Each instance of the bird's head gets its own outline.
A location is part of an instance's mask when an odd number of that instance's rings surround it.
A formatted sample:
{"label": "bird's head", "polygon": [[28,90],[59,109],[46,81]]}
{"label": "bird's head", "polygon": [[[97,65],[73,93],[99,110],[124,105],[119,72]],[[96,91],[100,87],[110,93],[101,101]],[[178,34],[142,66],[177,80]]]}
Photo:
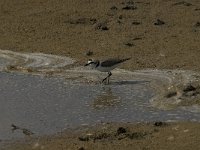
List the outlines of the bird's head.
{"label": "bird's head", "polygon": [[89,61],[83,66],[88,66],[88,65],[92,67],[95,67],[97,63],[98,62],[92,59],[87,60]]}
{"label": "bird's head", "polygon": [[89,59],[87,63],[84,65],[86,66],[90,65],[95,62],[91,59]]}

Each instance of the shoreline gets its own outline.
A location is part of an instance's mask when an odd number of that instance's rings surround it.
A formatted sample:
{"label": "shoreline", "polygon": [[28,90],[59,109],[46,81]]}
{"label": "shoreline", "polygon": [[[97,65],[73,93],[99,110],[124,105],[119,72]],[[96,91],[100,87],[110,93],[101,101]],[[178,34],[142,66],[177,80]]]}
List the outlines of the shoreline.
{"label": "shoreline", "polygon": [[[0,48],[12,50],[16,52],[26,52],[50,54],[69,57],[78,60],[77,65],[83,64],[90,58],[103,59],[109,57],[132,57],[132,59],[121,65],[121,68],[132,71],[150,68],[154,70],[187,70],[200,72],[200,65],[199,61],[200,55],[200,1],[195,0],[185,1],[173,0],[175,1],[151,0],[140,1],[124,0],[87,0],[83,1],[77,0],[31,0],[27,1],[21,0],[0,0]],[[196,149],[200,149],[199,139],[200,133],[200,123],[188,122],[180,122],[158,127],[144,123],[131,125],[127,123],[118,125],[114,124],[94,127],[94,132],[90,127],[85,131],[73,131],[60,136],[39,137],[39,143],[30,138],[26,143],[15,143],[5,150],[23,150],[36,149],[60,150],[67,149],[78,150],[109,149],[134,150],[171,149],[180,149],[185,150]],[[194,95],[198,95],[200,88],[195,82],[183,86],[184,81],[181,76],[173,80],[183,81],[180,85],[175,82],[175,86],[168,91],[164,91],[164,98],[168,104],[172,103],[180,98],[186,99],[186,103],[180,105],[188,105],[187,100],[194,100],[199,107],[199,97],[194,97],[195,99],[190,99]],[[90,133],[92,131],[91,140],[89,136],[89,141],[80,141],[79,137]],[[12,68],[14,71],[19,70],[23,72],[30,72],[35,70],[21,70],[23,68]],[[157,101],[155,105],[166,105]],[[118,132],[119,127],[124,127]],[[50,77],[53,72],[49,72]]]}
{"label": "shoreline", "polygon": [[[200,126],[199,123],[193,122],[178,122],[170,123],[157,121],[159,122],[147,123],[109,123],[99,124],[95,126],[88,126],[73,130],[67,130],[63,132],[48,136],[32,137],[34,138],[28,137],[20,142],[14,142],[5,148],[8,150],[18,150],[22,149],[26,150],[31,149],[45,149],[52,150],[56,149],[60,150],[65,149],[95,149],[104,149],[106,150],[111,148],[116,149],[130,150],[134,147],[136,149],[181,149],[185,150],[193,148],[197,149],[200,147],[198,138],[200,134],[198,131],[200,130]],[[186,141],[183,144],[182,141]]]}

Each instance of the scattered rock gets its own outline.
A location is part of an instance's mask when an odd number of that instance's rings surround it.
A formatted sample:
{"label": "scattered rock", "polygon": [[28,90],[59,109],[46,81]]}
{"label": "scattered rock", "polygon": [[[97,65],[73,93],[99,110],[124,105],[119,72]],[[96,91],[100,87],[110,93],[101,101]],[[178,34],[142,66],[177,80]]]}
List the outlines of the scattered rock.
{"label": "scattered rock", "polygon": [[193,4],[183,1],[179,2],[178,2],[172,5],[180,5],[187,6],[191,6]]}
{"label": "scattered rock", "polygon": [[23,128],[22,130],[23,134],[27,135],[28,136],[35,134],[34,133],[27,129]]}
{"label": "scattered rock", "polygon": [[83,147],[81,147],[77,150],[85,150],[85,148]]}
{"label": "scattered rock", "polygon": [[125,128],[121,127],[120,126],[117,130],[117,135],[126,133],[127,132]]}
{"label": "scattered rock", "polygon": [[132,0],[130,0],[125,3],[129,5],[134,5],[136,3]]}
{"label": "scattered rock", "polygon": [[119,20],[117,20],[117,23],[119,24],[123,23]]}
{"label": "scattered rock", "polygon": [[65,21],[65,23],[74,24],[85,24],[92,25],[96,23],[98,21],[94,18],[79,18],[77,19],[71,19],[67,21]]}
{"label": "scattered rock", "polygon": [[157,21],[153,24],[156,25],[164,25],[165,23],[165,22],[159,19],[157,19]]}
{"label": "scattered rock", "polygon": [[197,22],[195,25],[195,27],[200,27],[200,22]]}
{"label": "scattered rock", "polygon": [[177,94],[177,92],[175,91],[171,91],[165,95],[166,98],[170,98],[176,96]]}
{"label": "scattered rock", "polygon": [[133,132],[135,133],[128,134],[127,137],[131,139],[138,139],[136,140],[144,139],[147,134],[146,132]]}
{"label": "scattered rock", "polygon": [[9,70],[17,70],[18,69],[17,66],[11,65],[10,65],[6,67],[8,71]]}
{"label": "scattered rock", "polygon": [[154,125],[154,126],[158,127],[165,126],[167,124],[165,122],[157,121],[159,122],[155,122]]}
{"label": "scattered rock", "polygon": [[111,136],[110,134],[106,133],[99,133],[101,134],[97,134],[93,135],[93,134],[90,136],[84,136],[77,138],[81,141],[90,141],[91,140],[95,142],[96,140],[100,140],[105,139]]}
{"label": "scattered rock", "polygon": [[200,94],[200,90],[198,85],[195,86],[190,84],[188,85],[187,86],[183,88],[183,94],[182,95],[186,97],[193,97],[194,98]]}
{"label": "scattered rock", "polygon": [[135,45],[132,43],[128,42],[123,45],[125,45],[129,47],[133,47]]}
{"label": "scattered rock", "polygon": [[89,56],[93,55],[93,51],[87,50],[84,54],[87,56]]}
{"label": "scattered rock", "polygon": [[121,9],[126,10],[134,10],[138,8],[134,6],[132,6],[126,5],[128,6],[125,6]]}
{"label": "scattered rock", "polygon": [[121,14],[118,18],[121,19],[123,18]]}
{"label": "scattered rock", "polygon": [[110,29],[108,28],[106,23],[104,22],[102,23],[98,23],[95,27],[96,30],[105,30],[103,31],[108,30]]}
{"label": "scattered rock", "polygon": [[131,1],[123,2],[121,4],[126,6],[122,7],[123,10],[134,10],[138,8],[136,7],[135,6],[135,2],[130,0]]}
{"label": "scattered rock", "polygon": [[133,39],[134,41],[138,40],[142,40],[142,38],[137,37]]}
{"label": "scattered rock", "polygon": [[133,20],[132,25],[140,25],[142,23],[135,21],[134,22]]}
{"label": "scattered rock", "polygon": [[115,6],[113,6],[109,9],[114,10],[116,10],[119,9]]}
{"label": "scattered rock", "polygon": [[81,141],[89,141],[89,136],[84,136],[86,137],[79,137],[77,138]]}
{"label": "scattered rock", "polygon": [[188,85],[182,90],[185,92],[196,91],[194,90],[198,89],[193,86],[189,84],[190,85]]}

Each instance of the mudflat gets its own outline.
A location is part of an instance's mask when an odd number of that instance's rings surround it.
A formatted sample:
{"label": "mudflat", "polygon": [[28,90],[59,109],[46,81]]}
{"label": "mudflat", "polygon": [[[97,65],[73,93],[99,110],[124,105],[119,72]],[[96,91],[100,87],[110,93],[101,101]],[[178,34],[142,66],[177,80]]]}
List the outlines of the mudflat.
{"label": "mudflat", "polygon": [[[199,47],[200,35],[200,2],[197,0],[183,1],[177,0],[173,1],[169,0],[165,1],[161,0],[144,0],[140,1],[124,0],[92,0],[86,0],[82,1],[78,0],[31,0],[27,1],[21,0],[0,0],[0,11],[0,45],[1,49],[7,49],[17,51],[41,52],[51,54],[63,55],[77,58],[80,62],[88,59],[88,57],[98,58],[113,57],[133,57],[130,61],[122,66],[129,70],[150,68],[163,69],[177,69],[200,70],[199,60],[200,54]],[[87,51],[92,51],[94,55],[86,57]]]}
{"label": "mudflat", "polygon": [[[31,0],[27,1],[21,0],[0,0],[0,49],[6,49],[21,52],[37,52],[67,56],[74,58],[81,64],[89,58],[100,58],[117,57],[121,58],[128,57],[132,57],[132,59],[120,67],[130,70],[143,69],[149,68],[156,69],[179,69],[200,71],[200,65],[199,61],[200,55],[200,1],[196,0],[185,1],[173,0],[144,0],[140,1],[124,0],[86,0],[82,1],[78,0]],[[86,128],[63,132],[53,136],[34,138],[27,137],[26,141],[13,143],[5,149],[46,149],[50,150],[59,149],[77,149],[81,150],[88,149],[141,149],[145,150],[156,149],[200,149],[199,138],[200,124],[191,122],[179,122],[170,124],[161,122],[157,122],[158,124],[152,123],[130,124],[126,123],[118,124],[104,124]]]}
{"label": "mudflat", "polygon": [[130,150],[134,149],[139,150],[155,150],[159,149],[166,150],[171,149],[175,150],[180,149],[186,150],[195,149],[199,149],[200,147],[199,143],[200,129],[199,123],[189,123],[185,122],[177,123],[171,123],[156,122],[152,123],[144,123],[132,124],[128,123],[124,124],[114,123],[108,123],[97,125],[94,127],[87,127],[87,126],[71,131],[66,131],[53,136],[47,136],[35,138],[29,138],[28,136],[26,140],[14,143],[4,149],[11,150],[18,150],[25,149],[23,150],[35,149],[54,150],[56,149],[61,150],[65,149],[78,150],[91,150],[95,149],[99,150],[103,149],[108,150],[113,149],[126,150]]}

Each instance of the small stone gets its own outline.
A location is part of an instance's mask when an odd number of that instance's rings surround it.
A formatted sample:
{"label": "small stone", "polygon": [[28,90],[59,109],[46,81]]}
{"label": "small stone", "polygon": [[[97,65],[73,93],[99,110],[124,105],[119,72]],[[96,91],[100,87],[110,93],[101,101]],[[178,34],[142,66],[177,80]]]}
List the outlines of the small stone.
{"label": "small stone", "polygon": [[121,16],[120,14],[119,19],[122,19],[122,15]]}
{"label": "small stone", "polygon": [[128,5],[124,7],[121,9],[126,10],[134,10],[138,8],[134,6],[128,6]]}
{"label": "small stone", "polygon": [[178,2],[172,5],[180,5],[187,6],[191,6],[193,4],[183,1],[179,2]]}
{"label": "small stone", "polygon": [[86,57],[87,56],[89,56],[93,55],[93,52],[89,50],[85,52]]}
{"label": "small stone", "polygon": [[155,121],[154,126],[160,127],[166,125],[166,123],[159,121],[157,122],[156,123]]}
{"label": "small stone", "polygon": [[77,150],[85,150],[85,148],[83,147],[81,147]]}
{"label": "small stone", "polygon": [[23,128],[24,129],[21,129],[23,133],[24,134],[28,136],[35,134],[34,133],[27,129]]}
{"label": "small stone", "polygon": [[113,6],[109,9],[114,10],[116,10],[119,9],[115,6]]}
{"label": "small stone", "polygon": [[119,20],[117,20],[117,23],[119,24],[123,23]]}
{"label": "small stone", "polygon": [[64,23],[77,24],[85,24],[92,25],[96,23],[98,21],[94,18],[79,18],[77,19],[71,19],[67,21],[64,21]]}
{"label": "small stone", "polygon": [[195,91],[197,89],[195,87],[191,85],[187,85],[183,90],[185,92]]}
{"label": "small stone", "polygon": [[159,19],[157,19],[157,21],[153,24],[156,25],[164,25],[165,23],[165,22]]}
{"label": "small stone", "polygon": [[81,141],[89,141],[89,137],[87,136],[85,137],[79,137],[78,139]]}
{"label": "small stone", "polygon": [[95,27],[96,30],[109,30],[109,29],[106,24],[107,23],[98,23]]}
{"label": "small stone", "polygon": [[200,27],[200,22],[197,22],[195,25],[195,27]]}
{"label": "small stone", "polygon": [[137,37],[133,39],[134,41],[138,40],[142,40],[142,38],[138,37]]}
{"label": "small stone", "polygon": [[117,130],[117,134],[119,135],[120,134],[126,133],[127,132],[125,128],[121,127],[120,126]]}
{"label": "small stone", "polygon": [[108,27],[107,26],[103,26],[102,29],[103,30],[108,30]]}
{"label": "small stone", "polygon": [[129,47],[133,47],[135,45],[132,43],[128,43],[130,42],[124,44]]}
{"label": "small stone", "polygon": [[164,96],[167,98],[170,98],[176,96],[177,94],[177,92],[176,91],[172,91],[168,93]]}
{"label": "small stone", "polygon": [[134,25],[140,25],[142,23],[135,21],[131,23]]}

